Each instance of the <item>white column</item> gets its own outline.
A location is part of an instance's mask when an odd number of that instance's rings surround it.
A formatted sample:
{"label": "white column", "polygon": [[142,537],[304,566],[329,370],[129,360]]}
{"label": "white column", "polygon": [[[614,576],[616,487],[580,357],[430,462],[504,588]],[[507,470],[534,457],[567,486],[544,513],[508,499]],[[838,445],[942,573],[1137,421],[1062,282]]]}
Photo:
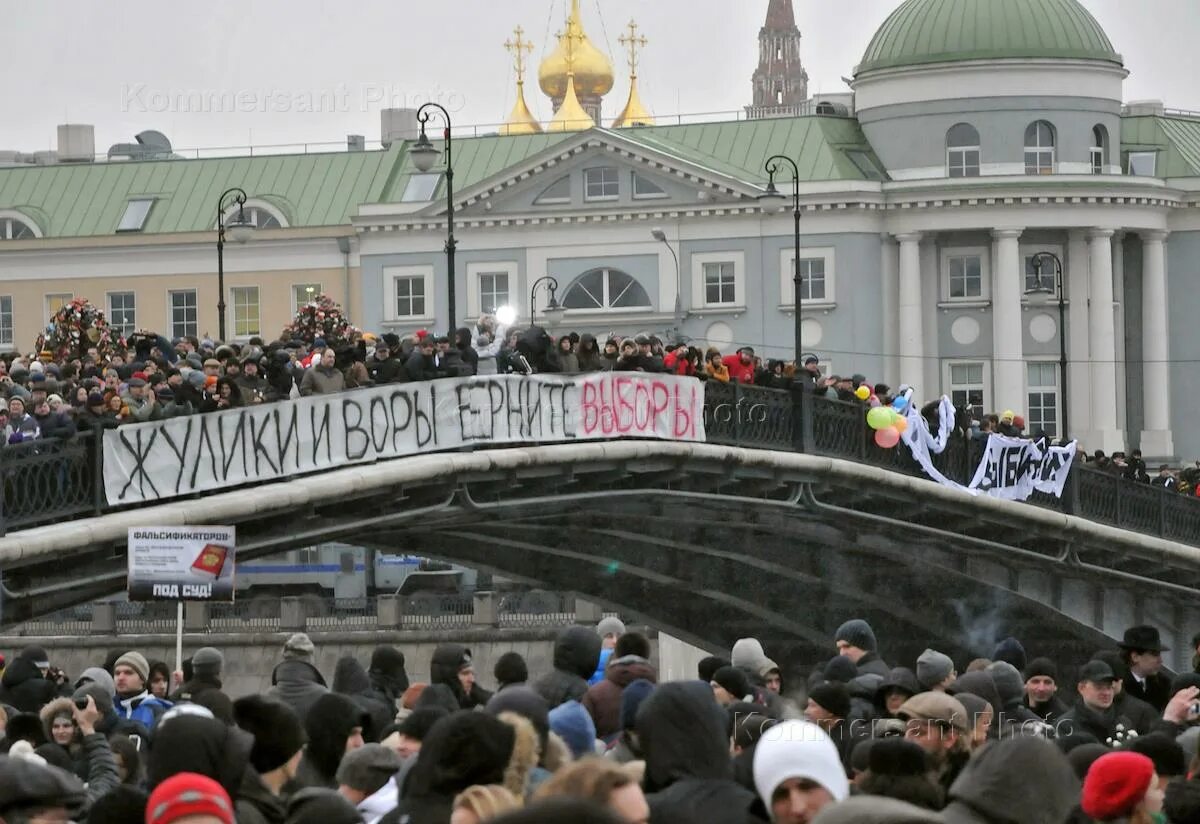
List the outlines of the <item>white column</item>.
{"label": "white column", "polygon": [[1112,249],[1111,240],[1114,233],[1112,229],[1097,229],[1089,232],[1090,256],[1090,283],[1091,303],[1089,315],[1089,346],[1091,359],[1093,444],[1088,445],[1090,449],[1101,449],[1108,453],[1125,449],[1124,434],[1117,428],[1116,413],[1116,354],[1113,315]]}
{"label": "white column", "polygon": [[992,408],[1020,410],[1025,413],[1023,338],[1021,307],[1024,279],[1019,250],[1019,240],[1023,229],[997,229],[992,232],[995,249],[994,259],[996,265],[991,277],[993,336],[993,387]]}
{"label": "white column", "polygon": [[1079,439],[1089,452],[1101,447],[1092,445],[1092,422],[1091,413],[1092,401],[1089,338],[1089,252],[1086,234],[1083,230],[1072,230],[1069,234],[1066,279],[1066,298],[1069,302],[1068,315],[1069,334],[1068,339],[1069,385],[1063,389],[1068,393],[1070,420],[1066,422],[1069,429],[1066,436]]}
{"label": "white column", "polygon": [[898,316],[899,294],[899,266],[897,245],[889,234],[882,233],[881,240],[882,325],[884,345],[884,366],[883,381],[893,388],[898,385],[899,375],[899,327]]}
{"label": "white column", "polygon": [[942,381],[940,358],[939,323],[939,312],[938,303],[941,297],[939,249],[937,234],[924,234],[920,248],[920,259],[923,302],[921,307],[924,333],[922,381],[919,385],[920,394],[927,397],[938,397]]}
{"label": "white column", "polygon": [[1116,379],[1117,413],[1117,427],[1123,431],[1128,431],[1127,418],[1127,410],[1126,363],[1127,359],[1125,309],[1126,311],[1124,264],[1124,232],[1117,232],[1113,238],[1114,331],[1117,363]]}
{"label": "white column", "polygon": [[922,391],[923,347],[924,338],[920,254],[920,233],[897,235],[900,246],[898,311],[899,335],[899,383],[907,383],[918,387],[918,397],[929,396],[928,390]]}
{"label": "white column", "polygon": [[1142,274],[1142,336],[1144,419],[1140,445],[1145,458],[1174,458],[1173,438],[1170,427],[1169,353],[1169,346],[1164,231],[1141,232],[1143,243]]}

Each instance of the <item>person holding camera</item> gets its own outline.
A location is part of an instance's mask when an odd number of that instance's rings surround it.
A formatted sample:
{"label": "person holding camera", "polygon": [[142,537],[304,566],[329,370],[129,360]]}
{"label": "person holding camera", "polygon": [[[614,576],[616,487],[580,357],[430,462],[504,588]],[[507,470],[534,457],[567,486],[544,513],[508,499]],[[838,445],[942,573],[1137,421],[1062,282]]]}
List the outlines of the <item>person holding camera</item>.
{"label": "person holding camera", "polygon": [[102,716],[92,696],[86,695],[75,698],[58,698],[46,705],[39,714],[50,742],[37,750],[50,762],[55,763],[54,751],[61,751],[64,758],[70,760],[75,775],[86,783],[89,802],[100,798],[119,784],[119,776],[115,759],[105,734],[96,730]]}

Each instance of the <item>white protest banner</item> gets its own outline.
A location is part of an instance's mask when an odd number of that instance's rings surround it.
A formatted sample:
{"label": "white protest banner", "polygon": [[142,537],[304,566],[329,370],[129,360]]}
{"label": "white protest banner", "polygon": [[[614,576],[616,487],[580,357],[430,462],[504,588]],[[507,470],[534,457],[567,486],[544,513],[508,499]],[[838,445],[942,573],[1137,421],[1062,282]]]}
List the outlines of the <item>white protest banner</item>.
{"label": "white protest banner", "polygon": [[995,498],[1022,501],[1026,500],[1037,490],[1060,497],[1071,469],[1076,447],[1074,442],[1065,447],[1042,447],[1038,442],[990,434],[983,457],[969,486]]}
{"label": "white protest banner", "polygon": [[235,527],[226,526],[152,527],[131,527],[128,531],[128,595],[132,601],[171,600],[234,601]]}
{"label": "white protest banner", "polygon": [[703,384],[693,378],[662,374],[610,372],[581,375],[495,375],[398,384],[119,427],[104,433],[104,483],[109,504],[163,500],[182,495],[403,456],[476,445],[563,442],[631,437],[686,441],[704,441]]}
{"label": "white protest banner", "polygon": [[907,428],[901,435],[902,439],[908,446],[914,458],[927,475],[944,486],[975,494],[971,489],[965,487],[942,474],[933,463],[931,454],[941,454],[945,449],[949,441],[955,419],[955,412],[952,401],[944,395],[939,405],[939,430],[936,437],[932,435],[929,425],[915,404],[910,402],[907,408],[906,417]]}

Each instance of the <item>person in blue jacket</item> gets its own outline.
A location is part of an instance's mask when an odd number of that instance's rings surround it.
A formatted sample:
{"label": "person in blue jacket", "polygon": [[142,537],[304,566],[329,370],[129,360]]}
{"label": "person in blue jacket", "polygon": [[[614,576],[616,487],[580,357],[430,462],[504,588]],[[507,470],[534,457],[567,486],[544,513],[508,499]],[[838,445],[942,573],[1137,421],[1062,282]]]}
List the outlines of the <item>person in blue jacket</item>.
{"label": "person in blue jacket", "polygon": [[139,722],[152,732],[163,714],[174,705],[170,702],[152,696],[146,687],[149,675],[149,664],[145,656],[138,652],[132,651],[120,656],[115,662],[113,670],[116,694],[114,704],[115,711],[121,719]]}
{"label": "person in blue jacket", "polygon": [[626,632],[625,625],[617,617],[610,616],[602,619],[597,625],[596,630],[602,641],[602,647],[597,668],[588,681],[590,687],[604,680],[606,667],[616,645],[617,639]]}

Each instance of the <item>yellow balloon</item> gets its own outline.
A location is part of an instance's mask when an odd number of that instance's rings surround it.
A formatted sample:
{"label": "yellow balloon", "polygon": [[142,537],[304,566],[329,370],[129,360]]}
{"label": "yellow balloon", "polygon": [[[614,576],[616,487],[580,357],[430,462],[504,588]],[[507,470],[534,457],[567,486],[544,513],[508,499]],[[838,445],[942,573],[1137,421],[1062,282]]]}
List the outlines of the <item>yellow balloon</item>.
{"label": "yellow balloon", "polygon": [[867,400],[870,395],[870,390],[864,385],[860,385],[855,391],[855,396],[860,400]]}

